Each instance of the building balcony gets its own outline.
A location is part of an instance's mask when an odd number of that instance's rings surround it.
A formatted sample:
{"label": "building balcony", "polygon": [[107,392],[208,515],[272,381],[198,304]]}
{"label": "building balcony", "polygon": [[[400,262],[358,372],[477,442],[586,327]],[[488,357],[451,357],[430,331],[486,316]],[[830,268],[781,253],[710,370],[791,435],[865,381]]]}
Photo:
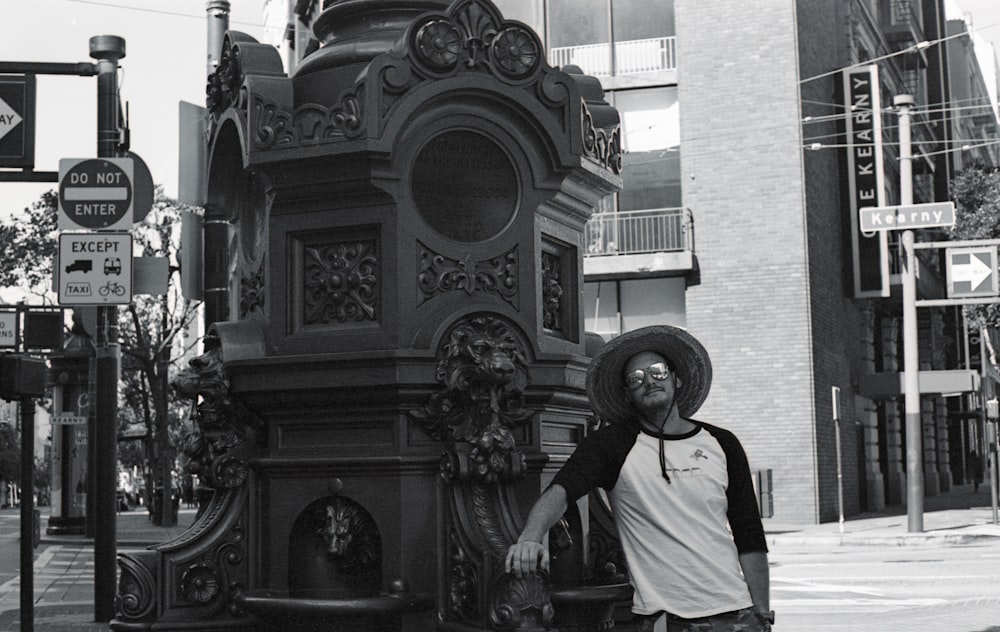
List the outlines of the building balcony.
{"label": "building balcony", "polygon": [[927,59],[924,49],[916,46],[924,41],[919,0],[890,0],[881,4],[880,17],[881,28],[894,51],[909,51],[906,56],[912,68],[914,63],[925,69],[927,65]]}
{"label": "building balcony", "polygon": [[586,225],[585,232],[584,275],[587,280],[597,280],[632,277],[681,276],[695,270],[693,217],[687,208],[666,208],[620,212],[600,213],[593,215]]}
{"label": "building balcony", "polygon": [[676,37],[662,37],[648,39],[614,42],[614,60],[612,64],[612,49],[609,43],[553,48],[549,51],[549,61],[551,65],[558,67],[573,65],[580,67],[585,74],[600,77],[629,75],[676,70]]}

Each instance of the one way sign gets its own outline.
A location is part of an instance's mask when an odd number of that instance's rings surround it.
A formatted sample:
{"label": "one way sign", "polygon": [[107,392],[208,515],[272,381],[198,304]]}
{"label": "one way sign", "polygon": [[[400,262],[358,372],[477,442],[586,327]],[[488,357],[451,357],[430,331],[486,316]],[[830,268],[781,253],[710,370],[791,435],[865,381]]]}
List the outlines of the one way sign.
{"label": "one way sign", "polygon": [[958,298],[988,296],[997,296],[998,292],[997,272],[997,246],[987,247],[957,248],[947,248],[947,274],[948,294],[949,298]]}

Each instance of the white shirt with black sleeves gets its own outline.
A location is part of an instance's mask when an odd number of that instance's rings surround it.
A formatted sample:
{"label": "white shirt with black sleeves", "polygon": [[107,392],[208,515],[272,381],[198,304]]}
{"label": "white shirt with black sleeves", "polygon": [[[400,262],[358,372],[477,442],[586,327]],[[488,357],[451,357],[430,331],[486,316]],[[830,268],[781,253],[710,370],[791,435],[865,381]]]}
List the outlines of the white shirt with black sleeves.
{"label": "white shirt with black sleeves", "polygon": [[731,432],[706,423],[691,420],[697,427],[684,435],[663,435],[664,462],[669,481],[661,473],[660,436],[641,430],[638,423],[608,425],[586,436],[552,482],[566,489],[568,500],[573,501],[597,487],[607,490],[634,591],[632,612],[651,615],[663,610],[684,618],[698,618],[750,607],[752,603],[738,560],[739,553],[768,551],[746,455],[737,438]]}

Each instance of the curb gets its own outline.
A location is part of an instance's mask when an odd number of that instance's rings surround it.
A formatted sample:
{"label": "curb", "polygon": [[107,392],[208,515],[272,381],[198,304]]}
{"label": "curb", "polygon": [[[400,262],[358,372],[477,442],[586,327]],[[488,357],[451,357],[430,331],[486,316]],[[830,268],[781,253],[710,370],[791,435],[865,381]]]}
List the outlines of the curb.
{"label": "curb", "polygon": [[973,533],[963,534],[956,533],[940,534],[908,534],[892,536],[845,534],[816,535],[788,534],[767,536],[768,545],[799,545],[806,546],[810,545],[827,546],[877,546],[882,547],[920,545],[961,545],[968,544],[982,540],[996,540],[999,536],[991,534],[977,534]]}

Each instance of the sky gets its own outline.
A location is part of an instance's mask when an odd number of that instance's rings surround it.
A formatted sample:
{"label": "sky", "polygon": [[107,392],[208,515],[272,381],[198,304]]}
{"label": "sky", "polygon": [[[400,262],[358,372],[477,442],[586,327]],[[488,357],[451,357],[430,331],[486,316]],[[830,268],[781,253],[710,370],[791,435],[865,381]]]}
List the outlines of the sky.
{"label": "sky", "polygon": [[[176,198],[178,189],[178,119],[179,101],[204,106],[207,69],[206,0],[172,0],[163,3],[150,0],[0,0],[0,60],[10,62],[94,63],[89,54],[89,39],[98,35],[116,35],[125,39],[126,56],[120,62],[119,84],[122,101],[128,104],[131,151],[140,156],[149,168],[155,184],[162,184],[167,195]],[[57,171],[60,158],[96,158],[96,77],[39,75],[36,82],[35,171]],[[43,192],[56,187],[54,183],[36,184],[0,182],[0,218],[17,214],[37,200]],[[230,28],[244,32],[262,41],[268,36],[263,27],[262,0],[231,0]]]}
{"label": "sky", "polygon": [[[132,150],[149,166],[154,183],[163,185],[166,195],[177,197],[178,149],[178,104],[182,101],[204,106],[207,50],[205,0],[172,0],[163,3],[150,0],[0,0],[0,61],[93,62],[89,55],[89,39],[94,35],[112,34],[126,39],[126,57],[121,60],[120,87],[122,98],[128,105]],[[39,76],[37,83],[35,170],[57,171],[59,158],[88,158],[96,156],[96,80],[92,77]],[[974,27],[984,39],[1000,45],[1000,0],[948,0],[952,14],[970,13]],[[273,41],[274,33],[263,29],[263,0],[231,0],[231,29],[243,31],[261,41]],[[0,218],[17,214],[37,200],[44,191],[54,188],[54,184],[0,183]]]}

